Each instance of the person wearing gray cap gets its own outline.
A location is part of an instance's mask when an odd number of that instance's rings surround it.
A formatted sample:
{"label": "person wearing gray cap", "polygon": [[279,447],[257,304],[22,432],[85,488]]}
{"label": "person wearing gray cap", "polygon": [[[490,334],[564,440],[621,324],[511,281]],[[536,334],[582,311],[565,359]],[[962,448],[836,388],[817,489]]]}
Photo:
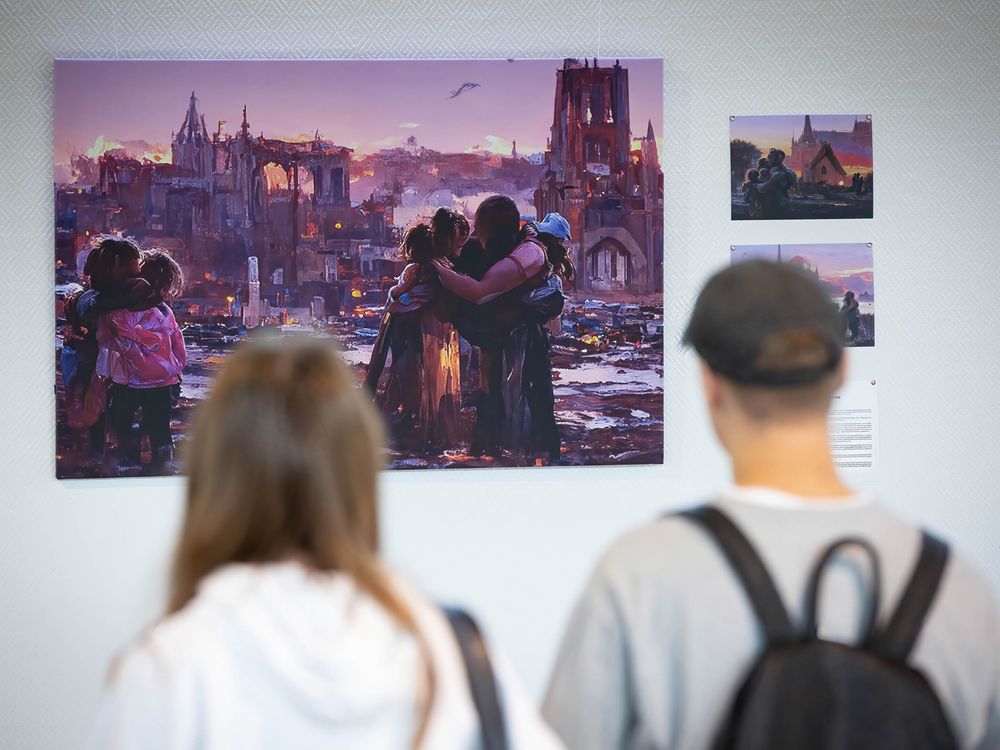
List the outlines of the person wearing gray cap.
{"label": "person wearing gray cap", "polygon": [[869,495],[853,492],[838,476],[829,446],[828,416],[831,400],[845,379],[843,320],[819,284],[791,265],[755,261],[734,265],[712,276],[699,295],[683,339],[700,357],[706,405],[717,437],[731,460],[734,485],[709,504],[668,516],[623,536],[603,555],[568,624],[542,712],[570,748],[577,750],[630,748],[684,750],[804,750],[1000,748],[1000,619],[996,599],[984,578],[946,544],[903,519]]}

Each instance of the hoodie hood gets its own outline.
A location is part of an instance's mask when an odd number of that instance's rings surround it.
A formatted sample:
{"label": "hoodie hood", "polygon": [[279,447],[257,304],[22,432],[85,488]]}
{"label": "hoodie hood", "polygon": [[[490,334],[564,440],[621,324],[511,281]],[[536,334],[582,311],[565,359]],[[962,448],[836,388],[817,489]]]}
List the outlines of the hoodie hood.
{"label": "hoodie hood", "polygon": [[[363,748],[367,750],[404,750],[411,747],[417,726],[423,669],[416,639],[403,629],[345,573],[318,573],[294,561],[260,565],[227,565],[203,579],[194,598],[179,611],[163,619],[116,661],[109,679],[108,693],[93,731],[89,750],[287,750],[325,750],[329,748]],[[480,747],[480,729],[464,666],[454,635],[440,609],[396,575],[390,575],[392,585],[412,612],[434,663],[435,689],[423,749],[475,750]],[[496,672],[511,748],[556,750],[562,746],[540,720],[528,696],[516,682],[502,658],[495,659]]]}
{"label": "hoodie hood", "polygon": [[192,606],[192,619],[211,619],[217,626],[206,630],[220,634],[215,647],[226,654],[242,680],[258,682],[273,694],[273,698],[310,713],[314,719],[340,723],[366,723],[388,712],[412,712],[420,658],[415,640],[346,574],[312,571],[296,561],[266,565],[228,565],[203,580]]}

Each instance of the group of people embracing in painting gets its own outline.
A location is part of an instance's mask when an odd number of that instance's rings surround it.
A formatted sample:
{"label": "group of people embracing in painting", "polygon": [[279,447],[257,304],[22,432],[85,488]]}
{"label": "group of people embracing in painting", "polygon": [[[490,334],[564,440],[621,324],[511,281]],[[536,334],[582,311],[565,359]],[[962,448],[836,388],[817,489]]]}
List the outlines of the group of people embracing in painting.
{"label": "group of people embracing in painting", "polygon": [[[147,472],[158,474],[173,466],[172,411],[179,401],[181,376],[188,358],[182,333],[168,302],[183,293],[184,279],[180,265],[164,250],[142,247],[132,238],[108,234],[93,239],[81,271],[86,287],[76,286],[65,302],[59,367],[65,392],[66,423],[71,429],[87,431],[87,451],[106,477]],[[142,462],[142,439],[149,439],[149,462]]]}
{"label": "group of people embracing in painting", "polygon": [[[396,441],[425,452],[454,450],[467,441],[470,456],[502,457],[517,465],[560,461],[561,441],[555,418],[550,346],[546,324],[561,314],[565,300],[562,282],[573,278],[574,268],[564,243],[571,238],[568,221],[555,212],[538,222],[522,224],[517,204],[508,196],[494,195],[481,202],[471,226],[463,214],[450,208],[439,208],[429,220],[410,226],[401,244],[407,263],[389,294],[365,380],[378,406],[390,421]],[[458,417],[463,406],[475,406],[475,423],[470,436]],[[467,382],[467,403],[463,403],[462,382]]]}

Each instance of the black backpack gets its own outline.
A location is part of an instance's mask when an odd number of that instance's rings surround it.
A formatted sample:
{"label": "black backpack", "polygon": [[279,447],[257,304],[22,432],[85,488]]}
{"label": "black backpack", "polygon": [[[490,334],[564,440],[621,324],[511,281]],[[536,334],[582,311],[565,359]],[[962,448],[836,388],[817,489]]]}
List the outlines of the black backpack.
{"label": "black backpack", "polygon": [[[894,614],[884,628],[874,626],[880,596],[878,555],[870,543],[855,536],[836,541],[824,550],[812,572],[806,594],[806,632],[796,632],[774,584],[757,552],[735,524],[719,509],[707,506],[683,513],[712,535],[743,585],[765,634],[766,644],[739,691],[712,747],[716,750],[954,750],[958,747],[941,702],[922,673],[906,664],[939,585],[948,557],[947,545],[924,532],[919,559]],[[857,546],[866,551],[872,567],[871,615],[860,645],[852,646],[823,640],[817,637],[817,601],[822,574],[835,553],[845,546]]]}

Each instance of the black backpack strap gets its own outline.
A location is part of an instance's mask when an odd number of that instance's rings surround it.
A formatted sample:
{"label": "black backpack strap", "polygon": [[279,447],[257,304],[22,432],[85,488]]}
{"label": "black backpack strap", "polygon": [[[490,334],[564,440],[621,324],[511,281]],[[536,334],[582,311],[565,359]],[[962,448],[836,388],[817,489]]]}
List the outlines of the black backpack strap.
{"label": "black backpack strap", "polygon": [[764,630],[768,645],[789,643],[796,639],[795,631],[779,594],[762,560],[748,539],[727,515],[717,508],[707,505],[680,513],[681,515],[696,522],[716,540],[731,568],[740,580],[758,618]]}
{"label": "black backpack strap", "polygon": [[483,750],[507,750],[508,744],[503,713],[499,698],[498,690],[487,647],[478,625],[470,615],[461,609],[444,607],[443,610],[455,635],[465,666],[474,705],[480,721]]}
{"label": "black backpack strap", "polygon": [[834,556],[844,547],[857,546],[865,552],[869,559],[871,569],[870,606],[867,619],[862,632],[861,643],[869,646],[874,638],[876,618],[880,607],[881,593],[881,574],[879,556],[871,543],[859,537],[846,537],[830,544],[823,552],[812,571],[807,588],[805,608],[806,616],[805,634],[807,638],[816,639],[818,627],[818,601],[822,576]]}
{"label": "black backpack strap", "polygon": [[937,593],[949,556],[949,549],[946,543],[925,531],[922,535],[921,549],[911,577],[889,622],[877,637],[875,649],[883,657],[902,662],[907,660],[914,646]]}

